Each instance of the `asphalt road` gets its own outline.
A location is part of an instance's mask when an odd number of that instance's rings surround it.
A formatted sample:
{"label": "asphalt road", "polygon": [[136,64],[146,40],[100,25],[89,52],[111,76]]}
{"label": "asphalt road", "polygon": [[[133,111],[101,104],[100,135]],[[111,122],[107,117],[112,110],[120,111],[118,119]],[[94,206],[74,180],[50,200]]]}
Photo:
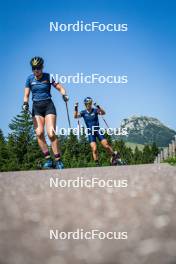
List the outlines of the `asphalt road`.
{"label": "asphalt road", "polygon": [[[68,169],[61,171],[56,170],[0,173],[0,264],[176,264],[176,168],[165,164],[154,164],[150,165],[73,169]],[[87,180],[94,180],[102,184],[107,184],[108,179],[116,180],[117,187],[99,187],[89,188],[85,186],[81,188],[73,187],[51,187],[51,178],[56,185],[56,180],[61,184],[73,184],[77,178],[85,184]],[[103,237],[113,231],[117,239],[72,239],[73,232],[80,232],[84,235],[97,229]],[[69,234],[71,239],[63,239],[64,236],[68,238]]]}

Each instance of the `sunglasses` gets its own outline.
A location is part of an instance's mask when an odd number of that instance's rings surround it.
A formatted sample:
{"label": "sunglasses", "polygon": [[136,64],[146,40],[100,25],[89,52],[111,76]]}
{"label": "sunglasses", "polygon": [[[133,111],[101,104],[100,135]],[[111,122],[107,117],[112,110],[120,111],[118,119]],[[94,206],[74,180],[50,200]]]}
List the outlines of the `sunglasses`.
{"label": "sunglasses", "polygon": [[33,72],[35,70],[41,70],[43,68],[41,67],[32,67]]}

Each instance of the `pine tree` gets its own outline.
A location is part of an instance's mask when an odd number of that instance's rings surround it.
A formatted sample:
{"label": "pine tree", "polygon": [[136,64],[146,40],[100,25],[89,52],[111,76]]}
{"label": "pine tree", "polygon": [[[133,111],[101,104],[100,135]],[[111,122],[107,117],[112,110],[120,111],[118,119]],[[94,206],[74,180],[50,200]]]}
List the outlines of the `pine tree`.
{"label": "pine tree", "polygon": [[152,161],[153,163],[155,159],[159,152],[159,148],[157,147],[156,143],[153,143],[151,147],[152,157]]}
{"label": "pine tree", "polygon": [[124,162],[125,160],[125,163],[129,165],[132,164],[133,164],[134,153],[133,152],[131,148],[130,147],[126,147],[125,149],[125,153],[122,159]]}
{"label": "pine tree", "polygon": [[90,164],[94,165],[93,164],[91,150],[90,145],[86,136],[85,132],[84,130],[82,136],[81,134],[78,142],[79,144],[79,154],[78,163],[78,167],[87,167],[89,163]]}
{"label": "pine tree", "polygon": [[63,162],[64,162],[64,166],[67,168],[77,167],[77,163],[79,155],[79,151],[78,142],[77,136],[72,133],[71,132],[67,139],[65,143],[65,150],[62,156]]}
{"label": "pine tree", "polygon": [[142,151],[139,150],[137,146],[135,148],[133,160],[133,164],[141,164],[142,162]]}
{"label": "pine tree", "polygon": [[5,171],[7,170],[8,156],[7,146],[6,143],[2,130],[0,128],[0,171]]}
{"label": "pine tree", "polygon": [[[99,159],[102,166],[110,166],[110,158],[111,158],[109,154],[102,146],[100,142],[97,143],[97,147],[99,154]],[[106,131],[105,135],[104,135],[109,144],[112,145],[112,138],[111,136],[107,134],[107,133]]]}
{"label": "pine tree", "polygon": [[149,145],[145,145],[143,149],[142,158],[142,162],[143,164],[152,163],[153,158],[151,149]]}
{"label": "pine tree", "polygon": [[8,137],[8,148],[10,157],[9,164],[10,162],[10,167],[9,169],[15,170],[36,169],[37,167],[38,162],[42,159],[41,151],[39,149],[36,139],[31,116],[27,113],[23,111],[21,111],[21,113],[15,117],[14,117],[9,126],[11,130],[11,132]]}

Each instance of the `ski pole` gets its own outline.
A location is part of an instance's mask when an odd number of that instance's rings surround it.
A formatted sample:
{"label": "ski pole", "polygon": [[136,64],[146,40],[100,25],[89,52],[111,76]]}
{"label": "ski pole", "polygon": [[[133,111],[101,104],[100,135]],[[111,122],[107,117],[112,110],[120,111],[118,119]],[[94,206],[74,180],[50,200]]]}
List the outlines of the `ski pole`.
{"label": "ski pole", "polygon": [[78,131],[79,135],[78,135],[80,138],[80,132],[81,128],[80,127],[80,122],[78,117]]}
{"label": "ski pole", "polygon": [[[108,129],[109,127],[109,126],[106,120],[105,121],[105,117],[104,119],[102,115],[100,115],[102,118],[104,122]],[[94,106],[98,108],[96,103],[94,103]]]}
{"label": "ski pole", "polygon": [[107,127],[108,129],[109,127],[109,126],[106,121],[103,117],[104,116],[101,116],[103,120]]}
{"label": "ski pole", "polygon": [[[81,129],[80,126],[79,116],[77,121],[78,127],[78,137],[80,137],[80,133]],[[78,101],[77,100],[75,104],[74,108],[75,106],[74,111],[78,113],[78,105],[79,105]]]}
{"label": "ski pole", "polygon": [[29,109],[28,112],[31,116],[32,118],[32,113]]}
{"label": "ski pole", "polygon": [[71,128],[71,124],[69,114],[67,100],[65,103],[66,107],[67,115],[69,126],[69,128]]}
{"label": "ski pole", "polygon": [[[29,106],[28,104],[28,109],[24,109],[22,105],[22,111],[23,109],[24,113],[29,113],[27,114],[31,115],[32,118],[32,113],[29,108]],[[24,104],[23,103],[23,105],[24,105]]]}

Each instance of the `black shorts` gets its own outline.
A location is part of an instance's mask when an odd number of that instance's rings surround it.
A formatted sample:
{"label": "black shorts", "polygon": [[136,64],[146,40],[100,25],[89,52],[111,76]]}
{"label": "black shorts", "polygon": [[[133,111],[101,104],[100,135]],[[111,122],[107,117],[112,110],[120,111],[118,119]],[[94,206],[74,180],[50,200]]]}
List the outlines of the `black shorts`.
{"label": "black shorts", "polygon": [[40,101],[36,102],[37,101],[33,102],[32,115],[33,117],[37,115],[44,117],[49,114],[57,115],[56,114],[56,109],[52,100],[51,99],[47,99],[47,100]]}

